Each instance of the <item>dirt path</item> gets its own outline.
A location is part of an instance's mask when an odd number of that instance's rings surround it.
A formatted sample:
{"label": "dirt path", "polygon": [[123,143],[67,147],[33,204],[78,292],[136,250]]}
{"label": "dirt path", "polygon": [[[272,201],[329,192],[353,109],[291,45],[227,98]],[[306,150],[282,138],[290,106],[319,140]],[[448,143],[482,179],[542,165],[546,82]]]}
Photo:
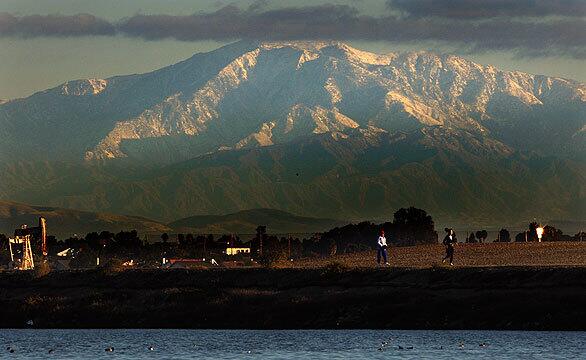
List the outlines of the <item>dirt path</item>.
{"label": "dirt path", "polygon": [[[483,267],[506,266],[586,266],[586,242],[551,242],[547,243],[494,243],[472,244],[456,244],[454,267]],[[446,266],[440,262],[445,252],[443,245],[422,245],[411,247],[393,247],[389,249],[389,261],[392,267],[412,267],[423,268],[437,266]],[[369,267],[376,266],[376,253],[372,251],[346,255],[339,255],[322,259],[304,259],[292,262],[281,262],[278,266],[299,268],[314,267],[321,267],[333,262],[338,262],[351,267]]]}

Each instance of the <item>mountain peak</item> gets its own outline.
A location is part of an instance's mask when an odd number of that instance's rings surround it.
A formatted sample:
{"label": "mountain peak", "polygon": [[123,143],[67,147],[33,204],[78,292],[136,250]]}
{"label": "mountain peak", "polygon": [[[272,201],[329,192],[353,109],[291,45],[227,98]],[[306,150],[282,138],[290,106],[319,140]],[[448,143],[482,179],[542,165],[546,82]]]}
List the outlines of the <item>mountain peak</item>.
{"label": "mountain peak", "polygon": [[108,81],[104,79],[91,78],[87,79],[69,81],[63,84],[61,88],[61,94],[64,95],[75,96],[79,96],[98,95],[107,88]]}
{"label": "mountain peak", "polygon": [[[71,81],[61,86],[0,106],[0,165],[0,197],[169,219],[204,213],[225,213],[250,208],[279,208],[305,215],[335,213],[349,220],[391,214],[396,208],[410,203],[441,216],[484,219],[497,215],[506,218],[529,218],[539,208],[558,218],[584,213],[584,185],[586,87],[582,83],[551,77],[499,70],[457,56],[422,52],[379,55],[335,41],[273,42],[238,42],[146,74]],[[444,206],[454,198],[459,206]]]}
{"label": "mountain peak", "polygon": [[356,62],[374,65],[388,65],[397,55],[393,53],[385,54],[378,54],[357,49],[346,43],[332,40],[328,41],[316,40],[311,41],[266,41],[259,44],[260,50],[271,50],[285,48],[290,48],[308,53],[322,54],[337,57],[341,57]]}
{"label": "mountain peak", "polygon": [[341,42],[335,41],[325,41],[317,40],[313,41],[305,40],[301,40],[299,41],[263,41],[259,43],[259,48],[267,50],[273,49],[277,49],[287,47],[296,49],[300,50],[319,51],[326,47],[337,47],[342,48],[348,45]]}
{"label": "mountain peak", "polygon": [[[165,162],[188,159],[222,148],[258,147],[287,142],[302,137],[325,133],[342,133],[371,126],[387,131],[408,131],[427,126],[451,127],[480,133],[512,144],[526,132],[564,127],[563,134],[576,134],[583,128],[584,84],[549,77],[504,71],[481,65],[457,56],[427,52],[412,52],[381,54],[360,50],[340,41],[249,41],[234,43],[208,53],[197,54],[187,60],[147,74],[124,76],[108,79],[89,79],[70,81],[52,91],[39,93],[12,105],[10,113],[0,113],[0,132],[10,133],[17,117],[31,120],[26,127],[34,129],[35,140],[28,135],[30,156],[48,156],[47,151],[39,151],[40,145],[63,132],[71,134],[50,152],[62,157],[91,160],[98,159],[125,158]],[[16,141],[0,149],[0,159],[23,155],[13,150],[21,145]],[[560,109],[570,109],[568,120],[559,125],[549,114],[559,113]],[[576,140],[554,137],[557,149]],[[542,149],[527,142],[521,149]],[[32,115],[41,112],[44,122]],[[534,126],[539,120],[547,125]]]}

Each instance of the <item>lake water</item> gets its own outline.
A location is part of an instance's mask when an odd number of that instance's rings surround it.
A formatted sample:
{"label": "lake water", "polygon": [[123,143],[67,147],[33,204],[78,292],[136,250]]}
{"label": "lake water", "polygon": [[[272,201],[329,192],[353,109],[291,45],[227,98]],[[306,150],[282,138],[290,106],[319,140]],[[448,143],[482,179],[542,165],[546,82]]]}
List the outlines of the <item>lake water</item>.
{"label": "lake water", "polygon": [[[366,330],[258,331],[254,330],[0,330],[0,359],[193,359],[384,359],[388,358],[421,359],[520,359],[586,359],[586,332],[458,331],[414,331]],[[104,350],[109,347],[115,348],[111,353]]]}

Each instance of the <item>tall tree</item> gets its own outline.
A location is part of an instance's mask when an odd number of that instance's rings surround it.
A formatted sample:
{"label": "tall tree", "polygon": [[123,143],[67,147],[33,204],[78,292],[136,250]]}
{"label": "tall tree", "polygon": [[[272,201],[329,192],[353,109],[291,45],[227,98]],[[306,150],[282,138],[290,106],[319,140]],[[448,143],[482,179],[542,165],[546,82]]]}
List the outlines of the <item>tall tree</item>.
{"label": "tall tree", "polygon": [[500,242],[510,242],[511,240],[510,234],[508,230],[504,228],[503,228],[499,231],[498,240]]}
{"label": "tall tree", "polygon": [[398,243],[402,245],[413,245],[420,244],[437,243],[438,239],[438,235],[434,228],[434,222],[431,216],[427,214],[424,210],[413,207],[408,208],[402,208],[395,212],[391,230],[393,236],[396,236]]}
{"label": "tall tree", "polygon": [[476,237],[479,241],[481,243],[485,241],[488,236],[488,234],[486,230],[480,230],[475,233]]}

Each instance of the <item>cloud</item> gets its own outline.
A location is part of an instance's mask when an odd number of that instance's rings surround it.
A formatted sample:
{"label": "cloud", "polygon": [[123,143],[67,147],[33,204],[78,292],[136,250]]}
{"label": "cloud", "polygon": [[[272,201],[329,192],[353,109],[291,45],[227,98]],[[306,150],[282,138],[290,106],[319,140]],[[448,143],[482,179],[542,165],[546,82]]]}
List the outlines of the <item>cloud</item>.
{"label": "cloud", "polygon": [[203,13],[183,16],[161,15],[136,15],[122,21],[119,26],[120,31],[131,36],[137,36],[152,40],[164,38],[172,38],[188,41],[192,40],[215,39],[219,40],[245,38],[264,39],[286,39],[319,38],[323,37],[332,38],[348,33],[346,27],[356,23],[359,16],[358,12],[355,8],[348,6],[328,5],[294,8],[283,8],[264,11],[250,10],[246,11],[231,5],[211,13]]}
{"label": "cloud", "polygon": [[376,17],[362,15],[353,7],[341,5],[322,5],[297,8],[283,8],[259,12],[242,10],[232,5],[211,13],[182,16],[156,15],[137,15],[124,20],[119,27],[120,31],[128,35],[152,40],[170,38],[187,41],[209,39],[223,40],[244,38],[249,39],[287,40],[304,39],[379,40],[406,43],[426,41],[444,42],[469,52],[500,50],[514,51],[521,56],[551,55],[568,56],[582,59],[586,58],[586,23],[583,19],[569,18],[552,19],[545,21],[527,21],[522,19],[498,18],[481,21],[458,21],[442,18],[400,18],[388,15]]}
{"label": "cloud", "polygon": [[[395,16],[388,13],[378,17],[362,15],[355,7],[343,5],[326,5],[269,9],[263,6],[266,2],[260,1],[254,6],[245,10],[235,6],[226,6],[216,11],[189,15],[148,15],[138,14],[115,23],[109,23],[90,15],[30,17],[17,18],[11,15],[0,16],[0,36],[14,35],[29,36],[58,36],[119,34],[151,40],[157,40],[170,38],[184,41],[249,39],[268,40],[332,39],[339,40],[379,40],[400,43],[430,42],[443,43],[467,52],[480,52],[498,50],[512,51],[521,56],[565,56],[586,60],[586,20],[574,17],[562,17],[538,19],[507,17],[497,17],[480,20],[443,17]],[[32,18],[43,24],[51,22],[52,26],[31,26]]]}
{"label": "cloud", "polygon": [[0,36],[9,36],[31,37],[46,36],[60,37],[94,35],[112,35],[116,33],[116,27],[107,21],[88,14],[79,14],[70,16],[58,15],[34,15],[18,17],[12,15],[8,13],[0,13]]}
{"label": "cloud", "polygon": [[497,17],[542,17],[549,16],[582,17],[586,16],[586,0],[387,0],[389,8],[401,11],[409,16],[416,17],[442,17],[456,19],[475,19]]}

